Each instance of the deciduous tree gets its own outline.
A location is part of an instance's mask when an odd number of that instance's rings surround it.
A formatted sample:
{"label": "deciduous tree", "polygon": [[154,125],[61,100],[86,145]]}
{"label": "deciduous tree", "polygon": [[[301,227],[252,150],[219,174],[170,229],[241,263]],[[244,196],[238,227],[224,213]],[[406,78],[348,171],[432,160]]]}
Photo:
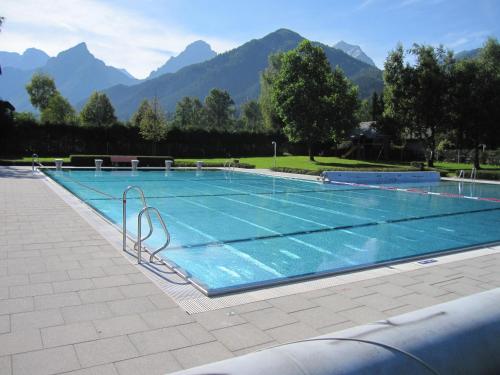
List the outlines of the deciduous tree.
{"label": "deciduous tree", "polygon": [[42,123],[55,124],[77,124],[77,117],[75,111],[69,102],[63,97],[58,93],[57,93],[49,99],[47,107],[42,111],[41,115],[41,119]]}
{"label": "deciduous tree", "polygon": [[243,104],[242,109],[242,116],[241,116],[244,129],[251,132],[255,132],[263,129],[263,119],[261,109],[259,103],[253,100]]}
{"label": "deciduous tree", "polygon": [[285,125],[284,132],[291,141],[301,141],[307,144],[310,160],[314,161],[314,144],[319,141],[338,138],[343,135],[355,125],[355,112],[358,106],[357,90],[338,68],[332,71],[323,49],[313,46],[309,41],[305,40],[295,49],[283,54],[279,71],[272,83],[272,99],[278,114]]}
{"label": "deciduous tree", "polygon": [[231,129],[234,121],[234,102],[227,91],[216,89],[212,89],[209,94],[205,99],[205,110],[207,123],[208,127],[220,130],[227,130]]}
{"label": "deciduous tree", "polygon": [[137,110],[133,115],[130,121],[131,126],[136,127],[140,127],[140,124],[146,112],[150,110],[151,108],[149,101],[146,99],[144,99],[139,106]]}
{"label": "deciduous tree", "polygon": [[58,93],[56,87],[54,80],[48,75],[43,73],[37,73],[33,74],[31,81],[26,85],[26,89],[29,95],[31,104],[36,108],[42,111],[48,106],[50,98]]}
{"label": "deciduous tree", "polygon": [[498,138],[500,134],[499,124],[500,112],[500,45],[496,39],[488,39],[477,59],[465,59],[456,63],[453,68],[451,94],[452,101],[451,116],[454,129],[461,135],[465,136],[472,144],[475,149],[473,163],[476,168],[480,169],[479,156],[479,147],[483,144],[488,144]]}
{"label": "deciduous tree", "polygon": [[184,97],[177,103],[174,118],[174,125],[182,129],[195,128],[199,128],[203,127],[204,111],[203,105],[198,98]]}
{"label": "deciduous tree", "polygon": [[80,113],[81,120],[83,125],[92,126],[110,126],[116,123],[117,120],[114,113],[114,109],[106,94],[98,92],[92,93],[87,102]]}
{"label": "deciduous tree", "polygon": [[166,117],[164,112],[159,104],[158,99],[155,97],[146,110],[141,120],[140,125],[140,134],[144,139],[152,142],[152,155],[156,154],[156,147],[157,143],[167,138],[167,122]]}
{"label": "deciduous tree", "polygon": [[281,64],[281,60],[283,53],[277,53],[269,56],[269,61],[268,66],[262,73],[260,79],[260,89],[259,102],[263,119],[264,127],[269,130],[282,131],[284,125],[278,114],[272,98],[273,82],[279,71]]}

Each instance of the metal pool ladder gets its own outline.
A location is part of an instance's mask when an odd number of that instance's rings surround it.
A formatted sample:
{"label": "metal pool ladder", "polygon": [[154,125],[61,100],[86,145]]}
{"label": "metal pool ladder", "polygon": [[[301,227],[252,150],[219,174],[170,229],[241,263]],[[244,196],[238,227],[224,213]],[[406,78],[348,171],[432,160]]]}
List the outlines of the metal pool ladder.
{"label": "metal pool ladder", "polygon": [[477,178],[477,168],[474,167],[471,172],[470,179],[475,181]]}
{"label": "metal pool ladder", "polygon": [[39,167],[44,167],[42,163],[40,163],[38,154],[35,154],[35,152],[32,156],[32,173],[36,172],[35,171],[35,165],[37,165]]}
{"label": "metal pool ladder", "polygon": [[[165,233],[166,241],[162,246],[151,253],[149,262],[152,262],[155,255],[167,247],[170,242],[170,234],[162,217],[157,208],[155,208],[147,205],[143,190],[138,186],[128,186],[124,191],[122,197],[123,222],[122,226],[123,240],[123,251],[126,251],[127,229],[127,193],[131,190],[135,190],[138,192],[141,199],[143,208],[141,210],[138,215],[138,235],[137,240],[134,245],[134,248],[137,252],[138,263],[141,263],[142,259],[142,242],[149,238],[153,232],[153,227],[149,211],[155,212],[162,227]],[[148,223],[149,229],[147,236],[142,237],[142,217],[145,212]]]}
{"label": "metal pool ladder", "polygon": [[224,175],[226,179],[231,178],[231,173],[233,173],[234,172],[235,164],[233,160],[231,159],[229,159],[224,162],[223,167]]}

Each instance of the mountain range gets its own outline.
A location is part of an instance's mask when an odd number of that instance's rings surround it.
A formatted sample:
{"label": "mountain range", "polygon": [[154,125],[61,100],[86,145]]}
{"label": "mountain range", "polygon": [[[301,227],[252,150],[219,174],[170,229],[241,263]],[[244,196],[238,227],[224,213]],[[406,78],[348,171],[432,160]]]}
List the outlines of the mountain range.
{"label": "mountain range", "polygon": [[[168,111],[173,111],[177,102],[184,96],[198,97],[202,101],[212,88],[227,90],[237,105],[258,97],[260,89],[260,73],[267,67],[269,55],[278,52],[287,51],[296,47],[304,38],[295,32],[284,29],[280,29],[260,39],[254,39],[232,50],[216,56],[208,61],[184,67],[175,73],[170,73],[130,86],[119,85],[105,90],[116,110],[118,117],[124,119],[129,118],[135,111],[143,99],[157,97],[163,107]],[[369,97],[374,90],[380,92],[383,84],[382,73],[379,69],[354,58],[339,49],[315,42],[322,47],[332,67],[339,66],[352,81],[359,86],[360,97]]]}
{"label": "mountain range", "polygon": [[478,48],[470,50],[465,50],[460,52],[455,55],[455,57],[457,60],[468,59],[473,59],[477,57],[478,57],[479,53],[481,52],[482,48]]}
{"label": "mountain range", "polygon": [[198,40],[188,45],[179,55],[170,57],[170,59],[162,66],[150,73],[147,79],[155,78],[167,73],[174,73],[186,66],[202,62],[210,59],[216,56],[216,52],[212,50],[210,45],[202,40]]}
{"label": "mountain range", "polygon": [[[293,31],[280,29],[260,39],[254,39],[228,52],[217,55],[208,44],[202,41],[197,41],[187,46],[185,50],[176,57],[172,57],[162,66],[150,74],[146,80],[137,80],[125,70],[108,66],[90,53],[85,43],[81,43],[51,58],[41,51],[29,48],[24,54],[0,53],[0,62],[4,73],[0,77],[0,97],[13,103],[18,111],[33,110],[24,87],[35,71],[46,72],[53,77],[60,92],[79,110],[93,91],[105,91],[111,99],[119,118],[128,119],[143,99],[157,97],[166,110],[173,111],[177,102],[184,96],[199,97],[202,101],[212,88],[227,90],[237,105],[258,97],[260,88],[260,73],[267,67],[270,54],[295,48],[304,38]],[[339,66],[352,81],[359,86],[361,97],[368,97],[374,91],[382,91],[382,72],[372,64],[361,61],[366,58],[373,63],[359,48],[343,42],[339,47],[348,48],[348,54],[339,49],[315,42],[323,48],[332,66]]]}
{"label": "mountain range", "polygon": [[0,51],[0,63],[3,68],[7,67],[11,67],[16,68],[23,70],[29,70],[37,68],[42,66],[46,64],[50,57],[43,51],[35,48],[29,48],[22,54],[14,52],[6,52]]}
{"label": "mountain range", "polygon": [[94,57],[89,51],[85,43],[81,43],[60,53],[55,57],[49,58],[45,64],[32,69],[21,69],[18,64],[17,67],[4,66],[3,73],[0,77],[0,97],[12,102],[18,111],[33,110],[25,87],[35,72],[42,72],[48,74],[54,79],[57,88],[73,105],[85,99],[94,91],[102,90],[118,84],[132,84],[139,81],[118,69],[107,65],[102,61]]}
{"label": "mountain range", "polygon": [[332,46],[335,47],[333,48],[339,49],[346,53],[352,57],[368,64],[375,67],[376,66],[374,62],[370,57],[365,54],[359,46],[349,44],[343,41],[341,41]]}

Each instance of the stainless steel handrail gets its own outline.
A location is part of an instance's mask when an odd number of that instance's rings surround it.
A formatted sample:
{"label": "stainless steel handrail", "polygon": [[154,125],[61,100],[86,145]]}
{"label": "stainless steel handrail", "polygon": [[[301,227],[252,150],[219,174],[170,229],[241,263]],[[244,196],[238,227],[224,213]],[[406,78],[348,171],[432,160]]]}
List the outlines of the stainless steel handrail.
{"label": "stainless steel handrail", "polygon": [[38,154],[35,154],[35,152],[32,156],[32,171],[34,174],[35,170],[35,164],[39,166],[40,167],[44,167],[42,163],[40,163]]}
{"label": "stainless steel handrail", "polygon": [[224,162],[223,167],[224,177],[227,179],[231,179],[231,172],[234,172],[234,161],[231,159],[229,159]]}
{"label": "stainless steel handrail", "polygon": [[142,231],[142,216],[145,212],[149,217],[149,211],[151,210],[155,212],[162,227],[165,233],[166,237],[166,242],[162,246],[158,248],[150,254],[150,262],[152,262],[155,255],[159,252],[163,250],[169,245],[170,241],[170,234],[162,217],[160,213],[157,208],[149,206],[145,206],[140,212],[138,216],[138,240],[137,244],[138,258],[138,264],[140,264],[142,260],[142,241],[141,237]]}
{"label": "stainless steel handrail", "polygon": [[[226,168],[231,169],[231,167],[234,163],[235,162],[231,159],[229,159],[224,162],[223,168]],[[234,169],[234,166],[233,167]]]}
{"label": "stainless steel handrail", "polygon": [[458,177],[459,178],[464,178],[464,170],[460,170]]}
{"label": "stainless steel handrail", "polygon": [[476,180],[477,176],[477,168],[474,167],[471,172],[470,179],[472,180]]}
{"label": "stainless steel handrail", "polygon": [[[138,186],[128,186],[124,191],[122,197],[122,207],[123,217],[122,222],[123,244],[123,251],[126,251],[127,229],[127,219],[126,221],[127,213],[127,193],[131,190],[136,190],[139,194],[143,204],[143,208],[147,207],[147,205],[143,190]],[[143,241],[150,237],[153,232],[153,228],[151,218],[148,212],[147,217],[149,228],[149,233],[145,237],[141,239],[139,234],[138,242]]]}

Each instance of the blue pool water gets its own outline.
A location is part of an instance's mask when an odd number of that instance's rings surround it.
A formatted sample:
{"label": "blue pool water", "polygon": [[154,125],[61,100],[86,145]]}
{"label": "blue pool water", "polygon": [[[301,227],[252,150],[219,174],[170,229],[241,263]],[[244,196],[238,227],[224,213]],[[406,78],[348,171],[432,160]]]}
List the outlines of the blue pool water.
{"label": "blue pool water", "polygon": [[[217,171],[108,171],[76,170],[60,171],[46,170],[49,176],[119,226],[122,222],[122,192],[128,185],[139,185],[144,191],[149,205],[158,208],[166,222],[172,237],[171,245],[159,255],[168,262],[184,270],[192,280],[210,294],[214,294],[372,266],[381,263],[466,248],[500,241],[500,202],[384,190],[371,187],[340,185],[271,177],[245,173]],[[420,190],[500,199],[500,186],[443,181],[438,183],[403,184],[403,188],[414,187]],[[127,202],[129,231],[135,234],[137,227],[137,213],[142,208],[136,192],[131,191]],[[158,229],[146,245],[152,248],[159,246],[164,240],[162,231]]]}

